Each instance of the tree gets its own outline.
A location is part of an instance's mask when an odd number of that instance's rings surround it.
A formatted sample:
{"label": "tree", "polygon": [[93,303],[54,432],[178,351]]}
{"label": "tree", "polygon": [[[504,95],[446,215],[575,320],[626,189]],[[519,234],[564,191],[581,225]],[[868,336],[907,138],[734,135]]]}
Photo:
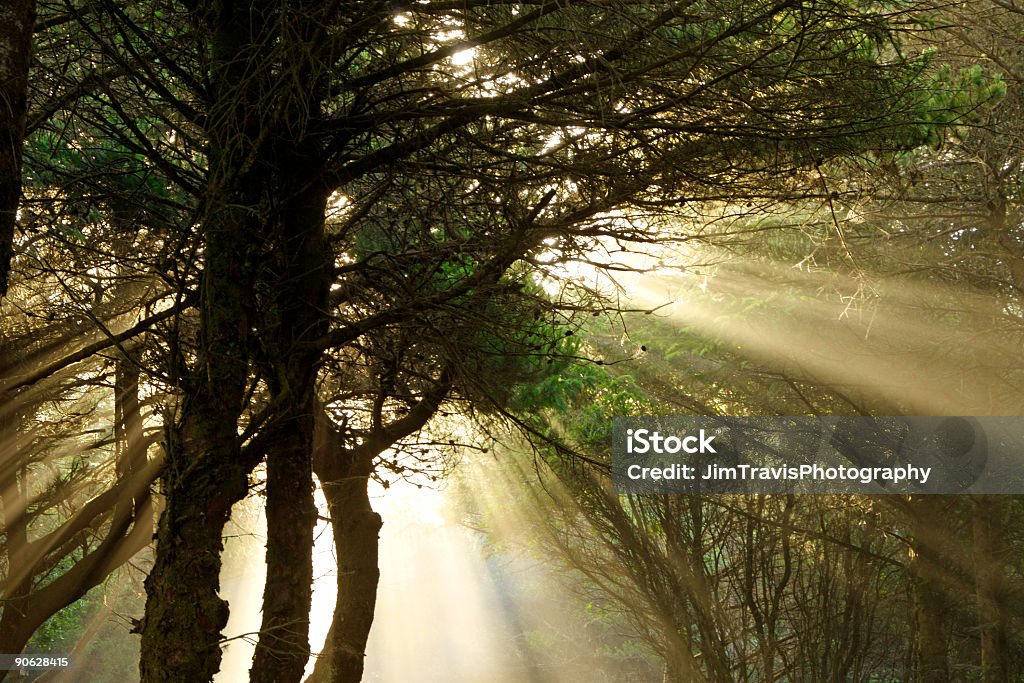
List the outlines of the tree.
{"label": "tree", "polygon": [[[960,113],[949,127],[937,130],[928,145],[898,159],[873,197],[842,198],[843,210],[854,209],[866,217],[865,226],[884,225],[884,261],[892,272],[918,272],[917,277],[944,284],[948,290],[933,304],[978,334],[997,341],[1021,338],[1021,285],[1024,274],[1021,247],[1021,141],[1020,132],[1022,69],[1017,46],[1022,17],[1019,10],[1004,2],[991,2],[962,7],[942,6],[931,10],[935,33],[920,36],[938,45],[938,58],[945,66],[936,74],[946,96],[956,102]],[[964,509],[947,500],[943,506],[920,500],[917,527],[935,526],[935,509],[956,511],[945,519],[966,525],[972,531],[956,545],[938,543],[948,530],[919,528],[924,538],[933,538],[914,565],[922,570],[918,585],[923,637],[931,642],[921,656],[934,670],[933,681],[947,677],[946,662],[955,605],[959,599],[974,599],[979,632],[978,675],[982,680],[1002,681],[1011,675],[1012,630],[1006,608],[1016,578],[1004,562],[1010,551],[1004,540],[1011,534],[1004,523],[1018,503],[1013,497],[982,497]],[[1021,398],[1011,352],[981,353],[972,345],[958,355],[959,374],[970,400],[964,412],[1018,414]],[[881,247],[880,235],[861,234],[856,238],[868,251]],[[960,584],[966,573],[974,585],[974,596],[963,595]],[[953,291],[971,293],[959,301]],[[875,259],[858,248],[861,258]]]}
{"label": "tree", "polygon": [[[886,134],[903,130],[906,108],[915,101],[903,55],[883,52],[889,16],[841,2],[820,3],[812,9],[790,3],[709,2],[508,5],[440,2],[394,7],[375,3],[339,6],[310,3],[145,3],[124,10],[106,2],[75,18],[77,51],[102,67],[102,78],[58,70],[66,86],[40,140],[56,152],[82,145],[91,134],[130,152],[112,155],[128,175],[175,188],[169,197],[146,191],[147,200],[172,209],[135,216],[149,231],[168,237],[144,247],[158,279],[182,305],[174,314],[179,330],[199,329],[168,344],[165,375],[181,399],[168,432],[162,487],[166,497],[143,625],[143,681],[207,680],[216,672],[226,608],[216,593],[222,529],[232,504],[248,493],[248,474],[265,456],[268,470],[268,577],[254,680],[298,680],[308,655],[309,543],[313,521],[311,471],[317,380],[328,351],[343,365],[364,355],[367,336],[381,329],[415,329],[470,295],[476,307],[509,289],[504,276],[519,263],[542,268],[545,251],[571,257],[599,245],[619,250],[666,238],[652,228],[656,212],[732,192],[757,194],[756,184],[831,156],[883,143]],[[115,204],[106,187],[92,223],[102,225]],[[331,201],[345,205],[337,224],[324,223]],[[199,308],[195,320],[184,309],[194,300]],[[424,286],[440,273],[444,288]]]}
{"label": "tree", "polygon": [[0,14],[0,119],[0,296],[6,295],[9,284],[9,275],[13,253],[14,234],[21,194],[21,172],[22,150],[26,121],[28,80],[30,68],[32,41],[36,12],[34,0],[24,0],[19,2],[7,3]]}

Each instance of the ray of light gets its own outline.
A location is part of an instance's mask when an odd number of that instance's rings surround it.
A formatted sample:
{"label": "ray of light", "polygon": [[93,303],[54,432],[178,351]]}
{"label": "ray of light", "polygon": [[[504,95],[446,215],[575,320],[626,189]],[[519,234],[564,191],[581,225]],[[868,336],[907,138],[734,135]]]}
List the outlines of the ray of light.
{"label": "ray of light", "polygon": [[1019,414],[1024,406],[1017,366],[1012,361],[1024,348],[1024,322],[993,295],[950,285],[889,279],[846,276],[833,272],[809,272],[758,262],[717,272],[697,286],[693,278],[664,272],[623,276],[630,301],[643,308],[658,308],[658,314],[684,332],[733,344],[739,352],[769,367],[855,395],[870,404],[909,414]]}
{"label": "ray of light", "polygon": [[488,681],[501,682],[518,680],[513,644],[515,635],[503,617],[501,598],[481,554],[480,542],[471,532],[444,518],[444,497],[441,492],[400,482],[375,503],[385,522],[381,536],[381,576],[377,611],[368,647],[366,680],[426,683]]}

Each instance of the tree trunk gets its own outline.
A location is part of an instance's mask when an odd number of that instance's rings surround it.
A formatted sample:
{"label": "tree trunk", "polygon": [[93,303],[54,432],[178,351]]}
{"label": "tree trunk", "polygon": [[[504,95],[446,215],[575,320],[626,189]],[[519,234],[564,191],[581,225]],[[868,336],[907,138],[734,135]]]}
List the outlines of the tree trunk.
{"label": "tree trunk", "polygon": [[943,569],[939,538],[942,531],[939,527],[944,519],[941,496],[931,495],[922,495],[911,498],[912,550],[914,555],[910,566],[915,616],[917,651],[917,679],[922,683],[945,683],[949,682],[948,647],[947,599],[943,588]]}
{"label": "tree trunk", "polygon": [[334,458],[317,460],[317,472],[328,503],[338,564],[336,608],[324,650],[308,683],[358,683],[362,678],[366,646],[374,615],[379,578],[378,558],[379,552],[379,533],[383,522],[373,510],[368,496],[367,485],[372,466],[372,454],[350,452]]}
{"label": "tree trunk", "polygon": [[228,606],[218,595],[223,531],[233,505],[246,495],[251,462],[242,463],[238,430],[249,372],[255,263],[266,229],[267,165],[257,162],[264,130],[260,114],[271,73],[265,58],[272,21],[265,3],[201,3],[194,12],[210,34],[210,105],[206,120],[208,173],[200,223],[204,238],[204,257],[200,304],[200,337],[195,366],[182,383],[183,405],[167,444],[164,483],[166,507],[159,524],[155,563],[146,582],[147,598],[140,657],[141,683],[204,683],[218,671],[221,659],[221,631],[227,622]]}
{"label": "tree trunk", "polygon": [[26,122],[28,76],[30,67],[32,42],[36,13],[34,0],[6,0],[0,7],[0,298],[7,293],[13,250],[13,239],[21,193],[21,175],[23,142]]}
{"label": "tree trunk", "polygon": [[[218,201],[209,198],[205,214],[206,254],[200,308],[201,345],[195,373],[184,382],[183,406],[175,427],[169,431],[163,480],[166,506],[159,524],[155,563],[146,582],[147,602],[143,625],[140,667],[142,683],[199,683],[210,680],[219,667],[221,630],[227,622],[228,606],[218,595],[223,531],[233,505],[248,493],[248,475],[254,463],[241,461],[237,427],[249,371],[248,352],[251,299],[250,241],[259,228],[251,197],[238,196],[238,203],[231,207],[229,197],[218,196]],[[218,189],[218,178],[210,179],[212,194]]]}
{"label": "tree trunk", "polygon": [[[146,466],[148,446],[144,438],[143,421],[140,409],[139,392],[140,367],[127,351],[121,351],[119,355],[115,371],[114,424],[116,456],[115,469],[118,479],[123,480],[133,477]],[[142,503],[137,497],[125,499],[122,504],[128,507],[133,515],[139,510]],[[146,519],[138,518],[135,523],[146,523]]]}
{"label": "tree trunk", "polygon": [[926,556],[931,552],[923,548],[913,563],[913,588],[918,654],[917,669],[920,683],[946,683],[950,680],[947,658],[948,640],[943,607],[944,597],[934,574],[934,559]]}
{"label": "tree trunk", "polygon": [[[7,566],[0,597],[4,609],[0,618],[0,653],[16,654],[21,652],[35,628],[30,619],[32,590],[34,575],[30,568],[24,566],[29,550],[23,480],[27,473],[19,467],[0,483],[0,511],[3,515]],[[7,673],[0,671],[0,681]]]}
{"label": "tree trunk", "polygon": [[691,683],[702,680],[704,678],[695,678],[692,674],[693,668],[687,656],[684,655],[666,657],[663,667],[662,674],[662,683]]}
{"label": "tree trunk", "polygon": [[[314,453],[314,466],[328,503],[338,565],[336,607],[324,649],[308,683],[358,683],[362,678],[366,646],[374,615],[379,579],[379,537],[382,521],[370,504],[367,487],[377,456],[400,440],[422,428],[435,413],[452,387],[451,368],[445,367],[417,404],[403,417],[388,425],[378,424],[359,446],[344,448],[340,435],[325,413],[318,412]],[[383,401],[384,388],[377,401]]]}
{"label": "tree trunk", "polygon": [[308,637],[312,579],[312,546],[316,512],[313,499],[311,462],[312,434],[312,404],[316,397],[308,391],[307,410],[279,420],[268,439],[267,476],[267,570],[262,610],[263,618],[250,678],[253,683],[299,683],[310,655]]}
{"label": "tree trunk", "polygon": [[255,228],[250,222],[252,214],[243,208],[226,209],[210,210],[201,309],[201,351],[196,374],[186,382],[184,404],[176,427],[169,431],[163,480],[166,505],[159,524],[155,563],[146,582],[147,598],[140,663],[141,683],[199,683],[210,680],[219,667],[221,630],[227,622],[228,606],[218,595],[223,531],[233,505],[247,495],[251,463],[242,463],[238,439],[238,423],[248,372],[247,334],[250,324],[246,313],[251,292],[245,256],[239,259],[239,251],[244,251],[246,232]]}
{"label": "tree trunk", "polygon": [[321,355],[315,342],[329,330],[328,301],[333,261],[324,233],[327,192],[303,181],[309,169],[317,167],[315,154],[305,155],[303,141],[297,140],[275,155],[275,167],[282,180],[284,201],[272,241],[269,269],[272,274],[269,313],[260,323],[260,335],[269,361],[265,374],[271,390],[271,403],[281,406],[267,424],[267,571],[263,604],[263,619],[250,678],[251,683],[299,683],[310,656],[308,636],[312,589],[312,545],[316,519],[312,474],[314,426],[317,409],[316,379]]}
{"label": "tree trunk", "polygon": [[145,683],[198,683],[211,680],[219,668],[221,657],[221,631],[227,623],[228,605],[218,596],[223,528],[229,518],[232,505],[244,497],[248,489],[247,468],[240,465],[234,435],[235,417],[230,418],[230,435],[227,434],[227,418],[199,404],[187,412],[174,442],[168,445],[168,472],[165,476],[166,507],[159,523],[156,560],[145,583],[147,595],[146,614],[142,627],[141,680]]}
{"label": "tree trunk", "polygon": [[973,496],[972,501],[972,528],[974,543],[974,560],[976,595],[979,625],[982,675],[981,680],[987,683],[1007,683],[1009,678],[1008,619],[1004,605],[1006,600],[1005,583],[1001,560],[1007,512],[1007,506],[1003,498],[995,496]]}

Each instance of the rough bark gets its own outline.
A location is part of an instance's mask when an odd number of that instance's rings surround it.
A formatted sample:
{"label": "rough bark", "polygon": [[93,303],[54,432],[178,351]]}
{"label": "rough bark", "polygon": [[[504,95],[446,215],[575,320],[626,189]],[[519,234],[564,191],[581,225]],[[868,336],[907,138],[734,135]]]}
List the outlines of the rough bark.
{"label": "rough bark", "polygon": [[308,629],[311,600],[312,568],[311,550],[316,513],[313,501],[309,435],[311,431],[309,415],[292,414],[273,427],[273,433],[268,437],[269,450],[267,460],[267,552],[266,556],[267,572],[263,601],[263,619],[250,677],[253,682],[299,682],[309,657]]}
{"label": "rough bark", "polygon": [[0,5],[0,298],[7,293],[13,250],[13,238],[22,186],[21,181],[22,153],[26,121],[28,76],[30,67],[33,29],[35,23],[36,9],[34,0],[9,0]]}
{"label": "rough bark", "polygon": [[240,464],[233,435],[226,436],[225,415],[205,410],[198,404],[187,413],[168,449],[168,471],[164,476],[166,504],[158,529],[156,558],[146,582],[147,601],[144,621],[142,625],[141,680],[145,682],[192,683],[210,680],[219,668],[221,659],[220,634],[227,622],[228,606],[218,595],[223,528],[229,518],[232,505],[247,494],[247,469]]}
{"label": "rough bark", "polygon": [[177,425],[169,431],[163,480],[166,505],[158,527],[156,557],[146,584],[147,602],[143,623],[140,670],[143,683],[195,683],[210,680],[219,668],[221,631],[227,622],[228,606],[218,595],[223,531],[233,505],[247,494],[251,463],[241,461],[237,427],[248,369],[246,348],[248,293],[245,259],[238,259],[237,232],[246,230],[246,222],[216,221],[207,236],[207,261],[201,305],[202,355],[197,376],[188,383],[184,403]]}
{"label": "rough bark", "polygon": [[237,428],[248,371],[247,338],[250,288],[246,257],[238,258],[246,231],[252,230],[251,213],[244,208],[225,208],[209,212],[201,316],[201,355],[196,375],[187,381],[183,406],[176,426],[169,431],[163,480],[166,505],[159,524],[155,563],[146,582],[147,600],[145,619],[142,626],[141,679],[144,683],[167,682],[194,683],[210,680],[219,667],[221,630],[227,622],[228,606],[218,595],[223,531],[233,504],[245,497],[252,464],[241,460]]}
{"label": "rough bark", "polygon": [[209,25],[211,59],[210,72],[212,98],[206,119],[209,167],[201,221],[204,239],[204,263],[200,310],[200,345],[193,373],[184,380],[182,407],[174,428],[169,431],[164,478],[166,505],[158,530],[155,563],[146,582],[147,601],[142,633],[140,668],[142,683],[198,683],[211,680],[221,662],[221,631],[227,622],[228,606],[218,595],[223,531],[233,505],[246,495],[251,462],[242,462],[237,428],[249,371],[254,256],[265,226],[266,167],[257,163],[262,127],[260,116],[262,94],[268,74],[255,68],[266,48],[262,39],[268,27],[262,3],[210,3],[196,8],[196,16]]}

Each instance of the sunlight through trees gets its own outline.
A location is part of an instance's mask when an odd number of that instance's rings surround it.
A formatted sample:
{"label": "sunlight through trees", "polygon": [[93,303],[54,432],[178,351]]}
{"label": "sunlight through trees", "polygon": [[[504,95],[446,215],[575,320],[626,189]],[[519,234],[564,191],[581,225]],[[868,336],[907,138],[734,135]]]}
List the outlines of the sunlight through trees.
{"label": "sunlight through trees", "polygon": [[[1013,681],[1022,674],[1019,507],[1016,497],[644,496],[615,492],[608,476],[610,419],[630,415],[1020,415],[1024,234],[1021,227],[1021,10],[1000,0],[944,5],[913,1],[796,0],[303,2],[43,0],[0,7],[0,655],[75,652],[90,680],[121,680],[137,646],[140,682],[243,681],[262,683],[426,680],[450,661],[460,680],[598,681]],[[379,513],[411,486],[440,487],[471,532],[440,524],[402,554]],[[435,636],[419,671],[400,666],[403,608]],[[419,576],[418,594],[397,601],[384,578],[396,565]],[[265,554],[230,536],[261,529]],[[579,628],[578,660],[567,656],[567,631]],[[311,640],[311,621],[330,626],[322,646]],[[330,573],[313,549],[334,543]],[[387,634],[373,625],[384,604]],[[103,629],[116,613],[119,637]]]}

